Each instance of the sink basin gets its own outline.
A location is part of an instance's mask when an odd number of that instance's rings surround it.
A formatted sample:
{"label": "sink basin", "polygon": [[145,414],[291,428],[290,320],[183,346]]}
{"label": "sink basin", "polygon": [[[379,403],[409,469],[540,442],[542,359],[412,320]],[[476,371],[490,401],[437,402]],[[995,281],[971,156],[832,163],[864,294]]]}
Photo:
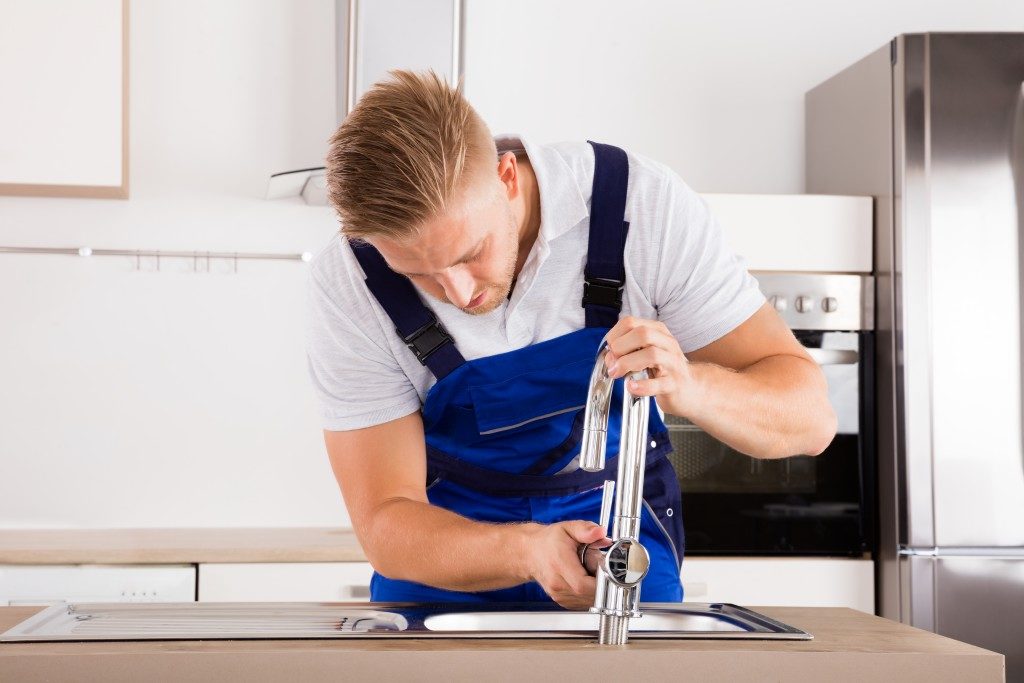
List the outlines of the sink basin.
{"label": "sink basin", "polygon": [[[477,631],[513,631],[524,632],[547,631],[582,631],[596,633],[599,625],[599,615],[587,612],[505,612],[451,612],[432,615],[423,620],[425,628],[432,631],[456,632]],[[635,636],[642,632],[746,632],[748,629],[736,622],[711,614],[685,613],[677,611],[647,609],[641,618],[632,620],[630,624],[630,634]]]}
{"label": "sink basin", "polygon": [[[567,611],[551,603],[258,603],[62,603],[50,606],[0,635],[0,641],[176,640],[217,639],[443,638],[579,638],[596,640],[599,616],[585,611]],[[811,639],[811,635],[748,609],[725,603],[641,603],[642,617],[630,620],[630,638],[686,639],[698,638]]]}

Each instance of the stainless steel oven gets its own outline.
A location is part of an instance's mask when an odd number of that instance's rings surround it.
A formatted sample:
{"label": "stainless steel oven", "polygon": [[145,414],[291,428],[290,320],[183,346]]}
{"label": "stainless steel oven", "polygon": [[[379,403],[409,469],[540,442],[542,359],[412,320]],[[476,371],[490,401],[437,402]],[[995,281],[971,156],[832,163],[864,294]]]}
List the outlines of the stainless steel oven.
{"label": "stainless steel oven", "polygon": [[874,384],[873,279],[868,275],[773,273],[754,273],[762,289],[805,348],[822,367],[827,378],[830,398],[838,417],[838,433],[827,449],[818,456],[796,456],[775,460],[755,459],[728,447],[686,419],[665,416],[674,448],[671,457],[680,481],[687,554],[843,555],[856,556],[872,550],[874,542],[875,438],[873,406]]}

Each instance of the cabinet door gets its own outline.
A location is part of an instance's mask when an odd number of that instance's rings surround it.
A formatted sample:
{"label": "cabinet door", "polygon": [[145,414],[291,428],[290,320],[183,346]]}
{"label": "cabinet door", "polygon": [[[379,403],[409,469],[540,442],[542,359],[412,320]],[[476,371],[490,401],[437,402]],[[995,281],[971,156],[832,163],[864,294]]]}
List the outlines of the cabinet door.
{"label": "cabinet door", "polygon": [[721,226],[728,245],[732,250],[746,259],[746,267],[752,271],[781,271],[871,273],[873,268],[873,201],[871,197],[814,195],[701,194],[712,214]]}
{"label": "cabinet door", "polygon": [[211,563],[199,565],[199,601],[369,601],[369,583],[373,570],[368,562],[304,562],[300,563]]}
{"label": "cabinet door", "polygon": [[0,605],[46,605],[64,601],[69,602],[190,602],[195,600],[196,571],[194,565],[0,565]]}
{"label": "cabinet door", "polygon": [[696,602],[724,602],[747,606],[843,606],[874,614],[874,574],[873,561],[865,559],[803,558],[720,558],[688,557],[684,559],[681,575],[684,589],[684,600]]}
{"label": "cabinet door", "polygon": [[0,76],[3,104],[0,108],[0,134],[4,137],[0,154],[0,194],[77,197],[127,198],[128,136],[127,79],[128,32],[128,0],[0,0]]}

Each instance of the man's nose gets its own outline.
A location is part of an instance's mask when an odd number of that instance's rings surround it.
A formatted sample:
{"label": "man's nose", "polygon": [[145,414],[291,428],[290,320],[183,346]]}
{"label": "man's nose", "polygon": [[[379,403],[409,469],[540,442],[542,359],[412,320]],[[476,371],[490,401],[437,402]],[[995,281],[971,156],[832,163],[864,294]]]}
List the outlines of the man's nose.
{"label": "man's nose", "polygon": [[474,280],[468,270],[457,267],[441,273],[438,277],[440,283],[444,289],[446,297],[454,305],[460,308],[466,307],[473,300],[475,285]]}

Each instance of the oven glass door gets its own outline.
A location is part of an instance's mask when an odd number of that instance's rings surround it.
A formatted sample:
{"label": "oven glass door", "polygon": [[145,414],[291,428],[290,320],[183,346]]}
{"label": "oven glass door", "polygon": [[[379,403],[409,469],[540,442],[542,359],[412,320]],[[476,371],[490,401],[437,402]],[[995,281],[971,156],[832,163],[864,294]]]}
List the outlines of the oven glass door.
{"label": "oven glass door", "polygon": [[664,416],[675,451],[670,455],[680,483],[688,554],[796,554],[859,555],[871,549],[873,490],[873,416],[869,398],[873,396],[873,332],[795,331],[796,336],[822,366],[829,385],[830,398],[838,417],[838,433],[828,448],[818,456],[796,456],[775,460],[754,459],[727,446],[682,417]]}

